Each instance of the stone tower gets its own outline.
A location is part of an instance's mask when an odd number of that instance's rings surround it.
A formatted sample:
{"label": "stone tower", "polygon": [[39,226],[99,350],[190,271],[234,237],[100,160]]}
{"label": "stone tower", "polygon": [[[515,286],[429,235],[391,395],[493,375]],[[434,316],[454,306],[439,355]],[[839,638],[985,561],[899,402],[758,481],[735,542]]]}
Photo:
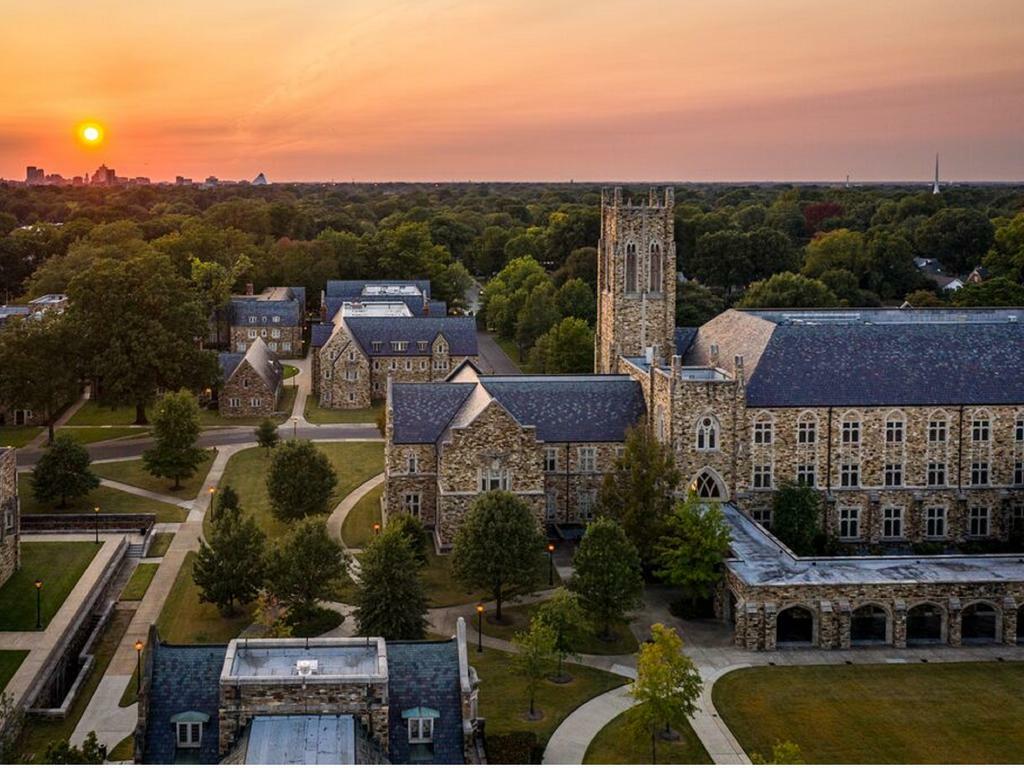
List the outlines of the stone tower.
{"label": "stone tower", "polygon": [[595,341],[595,371],[599,373],[616,372],[618,356],[644,356],[646,348],[655,347],[658,358],[669,358],[674,352],[676,273],[674,230],[674,189],[668,186],[662,199],[652,187],[647,202],[624,201],[621,188],[602,191],[601,214],[601,235],[598,245],[597,331]]}

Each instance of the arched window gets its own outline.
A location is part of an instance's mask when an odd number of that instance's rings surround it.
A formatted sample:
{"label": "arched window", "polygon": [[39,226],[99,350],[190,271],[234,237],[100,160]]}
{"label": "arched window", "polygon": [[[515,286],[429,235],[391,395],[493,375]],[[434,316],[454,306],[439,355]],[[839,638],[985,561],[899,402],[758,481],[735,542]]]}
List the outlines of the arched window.
{"label": "arched window", "polygon": [[726,499],[726,492],[723,485],[717,475],[711,469],[703,469],[694,479],[689,488],[700,498],[713,499]]}
{"label": "arched window", "polygon": [[412,451],[406,452],[406,469],[409,474],[416,474],[418,471],[418,457],[416,453]]}
{"label": "arched window", "polygon": [[626,245],[625,268],[625,292],[630,293],[636,293],[638,290],[638,262],[636,245],[631,242]]}
{"label": "arched window", "polygon": [[652,242],[650,248],[649,288],[650,292],[660,292],[662,289],[662,257],[660,244],[656,242]]}
{"label": "arched window", "polygon": [[718,449],[718,421],[712,416],[706,415],[698,419],[697,425],[696,444],[697,450],[704,451],[714,451]]}
{"label": "arched window", "polygon": [[797,441],[798,445],[815,445],[817,440],[817,418],[813,412],[808,411],[801,414],[797,426]]}

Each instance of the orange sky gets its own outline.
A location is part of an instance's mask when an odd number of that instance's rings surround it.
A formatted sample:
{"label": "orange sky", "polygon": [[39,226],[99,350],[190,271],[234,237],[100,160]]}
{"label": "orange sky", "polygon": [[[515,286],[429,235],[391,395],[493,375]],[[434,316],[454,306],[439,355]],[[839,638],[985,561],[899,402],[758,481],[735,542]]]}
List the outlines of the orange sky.
{"label": "orange sky", "polygon": [[[72,3],[64,0],[3,1],[0,62],[0,176],[22,179],[28,163],[72,176],[105,162],[123,175],[250,178],[262,170],[271,180],[630,179],[720,180],[781,179],[918,179],[930,177],[934,152],[941,152],[944,179],[1024,179],[1024,0],[662,0],[517,0],[194,0]],[[108,131],[101,148],[83,148],[74,138],[75,126],[92,118]]]}

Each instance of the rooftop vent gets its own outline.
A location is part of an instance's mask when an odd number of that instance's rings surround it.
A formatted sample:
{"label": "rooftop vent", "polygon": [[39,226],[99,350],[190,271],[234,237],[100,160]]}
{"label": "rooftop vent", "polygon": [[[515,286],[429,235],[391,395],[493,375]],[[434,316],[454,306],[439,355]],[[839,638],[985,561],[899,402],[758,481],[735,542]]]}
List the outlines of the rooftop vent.
{"label": "rooftop vent", "polygon": [[318,660],[314,659],[300,659],[296,661],[296,671],[299,677],[309,677],[317,673],[318,665]]}

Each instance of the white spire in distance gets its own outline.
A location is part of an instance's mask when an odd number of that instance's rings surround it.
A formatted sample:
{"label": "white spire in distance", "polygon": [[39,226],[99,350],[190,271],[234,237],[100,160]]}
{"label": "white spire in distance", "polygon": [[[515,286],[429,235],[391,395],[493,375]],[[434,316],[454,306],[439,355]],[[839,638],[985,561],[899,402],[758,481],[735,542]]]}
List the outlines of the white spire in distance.
{"label": "white spire in distance", "polygon": [[937,152],[935,160],[935,172],[932,193],[934,195],[940,194],[939,175],[939,156]]}

